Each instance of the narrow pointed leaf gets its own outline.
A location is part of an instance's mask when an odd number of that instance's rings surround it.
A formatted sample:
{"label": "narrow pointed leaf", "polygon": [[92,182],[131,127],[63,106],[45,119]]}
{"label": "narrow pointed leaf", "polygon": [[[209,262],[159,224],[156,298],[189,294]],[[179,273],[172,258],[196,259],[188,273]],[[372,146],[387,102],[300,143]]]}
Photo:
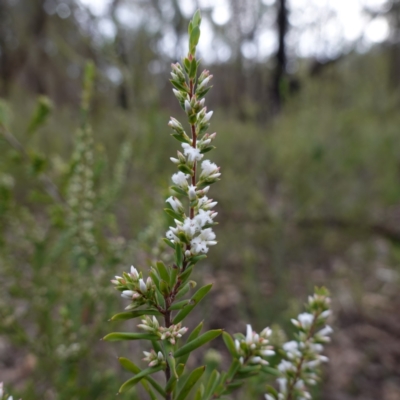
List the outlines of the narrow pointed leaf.
{"label": "narrow pointed leaf", "polygon": [[237,357],[237,353],[234,341],[230,334],[226,332],[223,332],[223,339],[226,346],[230,353],[233,357]]}
{"label": "narrow pointed leaf", "polygon": [[170,276],[167,268],[163,262],[160,261],[156,263],[156,265],[157,269],[161,278],[167,282],[169,281]]}
{"label": "narrow pointed leaf", "polygon": [[109,320],[112,321],[118,321],[127,320],[139,317],[145,315],[153,315],[158,316],[162,314],[159,311],[155,310],[148,309],[144,309],[142,310],[138,310],[122,312],[123,313],[116,314]]}
{"label": "narrow pointed leaf", "polygon": [[122,393],[130,389],[135,386],[138,382],[145,377],[154,373],[162,370],[164,367],[160,365],[157,366],[148,368],[143,370],[132,378],[128,380],[120,387],[119,392],[120,393]]}
{"label": "narrow pointed leaf", "polygon": [[241,365],[240,361],[238,359],[234,359],[232,362],[230,367],[226,375],[226,380],[228,381],[232,381],[234,378],[239,369],[240,369]]}
{"label": "narrow pointed leaf", "polygon": [[171,306],[170,305],[169,310],[179,310],[183,308],[189,304],[190,300],[182,300],[182,301],[175,303]]}
{"label": "narrow pointed leaf", "polygon": [[[135,374],[139,374],[142,370],[131,361],[126,358],[120,356],[119,361],[120,363],[124,369]],[[147,376],[143,379],[145,379],[153,386],[155,390],[163,396],[165,396],[165,392],[163,388],[152,378],[149,376]],[[142,382],[143,386],[145,386],[144,382]]]}
{"label": "narrow pointed leaf", "polygon": [[[188,338],[186,344],[192,341],[198,337],[203,327],[203,321],[201,321],[195,329],[193,329]],[[190,353],[187,353],[187,354],[179,358],[179,363],[181,363],[184,365],[185,365],[190,355]]]}
{"label": "narrow pointed leaf", "polygon": [[203,374],[205,370],[204,366],[198,368],[193,371],[192,372],[187,379],[178,395],[177,394],[176,400],[185,400],[191,390]]}
{"label": "narrow pointed leaf", "polygon": [[171,242],[171,241],[166,238],[163,238],[163,241],[169,246],[174,249],[175,249],[175,244]]}
{"label": "narrow pointed leaf", "polygon": [[221,335],[222,331],[221,329],[217,330],[211,330],[205,333],[188,343],[183,346],[174,353],[174,358],[180,357],[193,351],[199,347],[214,339],[220,335]]}
{"label": "narrow pointed leaf", "polygon": [[176,243],[175,247],[176,265],[180,268],[182,268],[183,256],[183,252],[182,247],[180,243]]}
{"label": "narrow pointed leaf", "polygon": [[220,375],[218,371],[216,370],[214,370],[211,375],[208,381],[207,385],[203,399],[206,400],[210,399],[212,396],[219,382]]}
{"label": "narrow pointed leaf", "polygon": [[178,312],[173,321],[174,325],[182,321],[194,308],[204,297],[210,290],[212,288],[212,284],[211,284],[204,286],[197,291],[193,296],[190,301],[190,304],[188,305],[183,309]]}
{"label": "narrow pointed leaf", "polygon": [[160,338],[156,335],[147,333],[140,333],[118,332],[114,332],[107,335],[103,338],[103,340],[107,341],[111,341],[132,340],[138,340],[142,339],[149,340],[157,340]]}

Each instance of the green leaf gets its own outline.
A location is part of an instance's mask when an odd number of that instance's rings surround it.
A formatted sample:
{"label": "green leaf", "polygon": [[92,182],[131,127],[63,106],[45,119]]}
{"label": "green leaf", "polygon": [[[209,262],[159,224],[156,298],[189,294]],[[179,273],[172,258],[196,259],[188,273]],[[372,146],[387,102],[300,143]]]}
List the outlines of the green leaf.
{"label": "green leaf", "polygon": [[191,144],[191,140],[186,136],[182,134],[172,133],[174,134],[171,134],[174,138],[180,142],[185,143]]}
{"label": "green leaf", "polygon": [[176,400],[184,400],[190,392],[191,390],[203,374],[205,370],[205,366],[203,366],[198,368],[193,371],[192,372],[187,379],[178,395],[177,394]]}
{"label": "green leaf", "polygon": [[128,311],[116,314],[109,320],[112,321],[120,321],[127,320],[139,317],[145,315],[153,315],[158,316],[162,314],[158,311],[156,310],[146,309],[142,309],[144,310],[140,310]]}
{"label": "green leaf", "polygon": [[159,261],[156,264],[157,269],[162,280],[166,281],[164,282],[169,282],[170,276],[169,272],[167,268],[163,262]]}
{"label": "green leaf", "polygon": [[182,214],[180,214],[169,208],[165,208],[164,211],[170,216],[175,219],[180,220],[178,221],[183,221],[183,217]]}
{"label": "green leaf", "polygon": [[179,290],[175,298],[178,299],[184,296],[189,291],[191,287],[189,282],[185,284],[179,289]]}
{"label": "green leaf", "polygon": [[186,270],[180,275],[181,285],[185,285],[186,284],[188,279],[189,279],[191,274],[193,270],[193,265],[191,266],[186,268]]}
{"label": "green leaf", "polygon": [[190,304],[186,307],[180,311],[178,313],[175,317],[173,321],[174,325],[182,321],[194,308],[205,296],[210,290],[212,288],[212,284],[208,285],[204,286],[197,291],[193,296],[190,301]]}
{"label": "green leaf", "polygon": [[175,249],[175,244],[170,241],[169,239],[165,238],[163,238],[163,241],[169,246],[174,249]]}
{"label": "green leaf", "polygon": [[[203,327],[203,321],[201,321],[198,325],[190,334],[186,342],[186,344],[192,341],[198,337]],[[187,353],[187,354],[179,358],[179,363],[181,363],[185,365],[190,355],[190,353]]]}
{"label": "green leaf", "polygon": [[224,390],[224,394],[228,394],[232,392],[242,386],[244,382],[240,381],[236,381],[238,382],[233,382],[228,384],[225,391]]}
{"label": "green leaf", "polygon": [[222,331],[221,329],[217,330],[211,330],[203,334],[190,342],[187,343],[175,352],[174,355],[175,358],[180,357],[186,354],[190,353],[196,349],[202,346],[208,342],[214,339],[220,335],[221,335]]}
{"label": "green leaf", "polygon": [[258,375],[261,369],[261,366],[259,365],[255,365],[257,366],[251,366],[245,367],[239,370],[236,375],[237,379],[246,379],[252,376]]}
{"label": "green leaf", "polygon": [[34,133],[39,127],[45,124],[50,113],[53,107],[51,100],[45,96],[38,96],[37,102],[35,110],[31,117],[27,131],[30,134]]}
{"label": "green leaf", "polygon": [[177,266],[173,265],[171,269],[170,280],[170,287],[173,289],[176,283],[178,274],[180,271],[180,270]]}
{"label": "green leaf", "polygon": [[218,371],[214,369],[208,381],[203,400],[207,400],[210,399],[214,392],[219,382],[220,375]]}
{"label": "green leaf", "polygon": [[165,346],[165,352],[167,361],[173,376],[177,379],[178,379],[178,375],[176,369],[176,361],[174,356],[172,352],[173,348],[173,346],[167,342],[166,341],[164,342]]}
{"label": "green leaf", "polygon": [[200,255],[194,256],[189,259],[189,263],[190,265],[194,265],[201,260],[206,259],[207,257],[207,255],[204,254]]}
{"label": "green leaf", "polygon": [[278,399],[279,396],[277,390],[271,386],[269,384],[266,388],[267,392],[275,397],[275,399]]}
{"label": "green leaf", "polygon": [[186,196],[187,194],[184,190],[177,186],[173,186],[175,185],[171,186],[170,189],[171,189],[178,193],[179,194]]}
{"label": "green leaf", "polygon": [[226,380],[228,381],[232,381],[234,378],[238,370],[240,369],[241,365],[240,361],[238,359],[234,359],[231,364],[229,369],[226,375]]}
{"label": "green leaf", "polygon": [[186,87],[179,82],[173,79],[170,80],[171,83],[176,89],[184,91],[188,93],[189,93],[189,89],[186,85]]}
{"label": "green leaf", "polygon": [[120,393],[121,393],[125,392],[133,387],[142,379],[148,375],[150,375],[156,372],[160,371],[165,368],[161,365],[157,365],[159,366],[152,367],[146,368],[148,369],[143,370],[135,376],[127,381],[120,387],[119,392]]}
{"label": "green leaf", "polygon": [[230,353],[233,357],[237,357],[237,353],[234,341],[230,334],[226,332],[223,332],[223,339],[226,346]]}
{"label": "green leaf", "polygon": [[[126,358],[120,356],[119,361],[120,363],[124,369],[135,374],[139,374],[142,370],[138,367],[131,361]],[[165,397],[165,392],[159,384],[152,378],[148,376],[147,376],[143,379],[145,379],[153,386],[155,390],[163,396]],[[146,390],[147,390],[144,383],[142,381],[142,383]]]}
{"label": "green leaf", "polygon": [[157,289],[160,290],[160,287],[159,276],[155,268],[151,267],[150,270],[150,274],[149,274],[153,281]]}
{"label": "green leaf", "polygon": [[197,63],[195,58],[193,59],[192,59],[190,67],[189,72],[188,74],[190,79],[194,79],[196,77],[197,69]]}
{"label": "green leaf", "polygon": [[180,268],[182,268],[183,260],[183,251],[182,247],[180,243],[176,243],[175,248],[176,265]]}
{"label": "green leaf", "polygon": [[204,148],[199,152],[202,154],[204,154],[210,151],[215,149],[217,147],[213,146],[209,146]]}
{"label": "green leaf", "polygon": [[202,18],[201,19],[201,14],[200,10],[197,10],[194,15],[192,19],[192,21],[193,27],[198,26],[200,26]]}
{"label": "green leaf", "polygon": [[[189,59],[186,56],[184,59],[184,67],[187,74],[190,69],[191,64]],[[189,35],[190,37],[190,33],[189,31]]]}
{"label": "green leaf", "polygon": [[182,173],[188,174],[193,176],[194,172],[191,168],[184,164],[182,164],[178,165],[178,167],[179,171],[184,172]]}
{"label": "green leaf", "polygon": [[132,340],[138,340],[142,339],[149,340],[158,340],[159,338],[158,336],[153,334],[147,333],[135,333],[119,332],[115,332],[107,335],[103,338],[103,340],[107,341],[111,341]]}
{"label": "green leaf", "polygon": [[163,280],[161,280],[160,283],[160,289],[161,293],[165,296],[168,296],[170,291],[170,290],[169,286],[167,282]]}
{"label": "green leaf", "polygon": [[200,29],[198,26],[194,26],[190,34],[189,43],[190,51],[192,55],[194,54],[196,47],[199,41],[200,35]]}
{"label": "green leaf", "polygon": [[169,307],[169,310],[179,310],[185,307],[191,301],[189,300],[182,300],[182,301],[175,303]]}

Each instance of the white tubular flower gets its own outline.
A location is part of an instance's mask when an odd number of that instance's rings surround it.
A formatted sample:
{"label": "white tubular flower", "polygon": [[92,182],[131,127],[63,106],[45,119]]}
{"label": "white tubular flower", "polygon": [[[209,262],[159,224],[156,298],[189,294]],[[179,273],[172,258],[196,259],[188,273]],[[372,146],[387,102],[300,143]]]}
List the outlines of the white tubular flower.
{"label": "white tubular flower", "polygon": [[247,324],[246,329],[246,342],[247,344],[251,344],[253,340],[253,332],[252,328],[250,324]]}
{"label": "white tubular flower", "polygon": [[196,199],[197,198],[196,191],[196,186],[192,185],[189,185],[188,190],[189,201],[190,199],[191,201]]}
{"label": "white tubular flower", "polygon": [[133,266],[131,266],[130,273],[129,275],[133,278],[131,279],[138,280],[139,278],[139,274],[135,267]]}
{"label": "white tubular flower", "polygon": [[210,224],[213,223],[212,214],[211,216],[211,211],[207,211],[202,209],[200,209],[198,214],[196,215],[194,219],[196,222],[200,227],[204,227],[206,224]]}
{"label": "white tubular flower", "polygon": [[131,290],[125,290],[121,293],[121,297],[129,299],[132,299],[135,292]]}
{"label": "white tubular flower", "polygon": [[202,121],[204,123],[209,122],[209,121],[211,118],[213,114],[213,111],[211,111],[207,113],[206,114]]}
{"label": "white tubular flower", "polygon": [[4,394],[3,386],[3,382],[0,382],[0,398],[1,400]]}
{"label": "white tubular flower", "polygon": [[191,176],[187,174],[184,174],[184,173],[180,171],[172,175],[172,180],[176,185],[185,190],[186,188],[187,190],[188,184],[187,179]]}
{"label": "white tubular flower", "polygon": [[139,284],[140,290],[144,293],[148,292],[147,291],[147,287],[143,279],[139,279]]}
{"label": "white tubular flower", "polygon": [[201,168],[202,172],[201,171],[200,179],[205,179],[214,174],[218,173],[219,169],[219,167],[215,164],[208,160],[204,160],[201,164]]}
{"label": "white tubular flower", "polygon": [[314,320],[314,315],[309,313],[302,313],[298,315],[298,318],[297,318],[300,323],[302,328],[306,329],[310,327]]}
{"label": "white tubular flower", "polygon": [[199,161],[203,158],[203,154],[200,153],[200,149],[192,147],[192,146],[187,143],[182,143],[182,148],[184,149],[184,153],[187,157],[189,162],[192,162]]}
{"label": "white tubular flower", "polygon": [[173,210],[178,213],[183,213],[184,211],[184,209],[182,203],[175,197],[170,196],[166,201],[166,202],[170,204]]}

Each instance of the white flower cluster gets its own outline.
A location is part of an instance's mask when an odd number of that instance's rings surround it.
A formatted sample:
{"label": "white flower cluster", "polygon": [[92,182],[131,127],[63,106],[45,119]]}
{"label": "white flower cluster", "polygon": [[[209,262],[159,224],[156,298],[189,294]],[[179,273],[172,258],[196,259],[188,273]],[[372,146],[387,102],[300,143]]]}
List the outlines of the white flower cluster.
{"label": "white flower cluster", "polygon": [[269,338],[271,334],[271,329],[267,327],[259,334],[253,331],[251,325],[247,324],[246,336],[239,334],[236,335],[235,344],[236,351],[239,357],[239,361],[240,361],[242,365],[247,363],[256,364],[268,365],[268,361],[264,358],[275,355],[275,351],[274,351],[272,346],[269,345]]}
{"label": "white flower cluster", "polygon": [[[170,205],[173,210],[181,216],[181,220],[175,218],[176,227],[171,226],[166,235],[167,239],[174,243],[181,243],[190,245],[190,249],[186,255],[194,255],[202,253],[207,253],[209,246],[216,245],[215,234],[211,228],[218,213],[212,210],[216,206],[216,202],[206,196],[209,190],[210,186],[206,186],[200,189],[195,186],[188,183],[189,175],[180,171],[172,176],[173,183],[186,193],[194,209],[195,215],[191,218],[185,215],[182,203],[175,197],[170,197],[166,200]],[[201,165],[200,182],[207,183],[214,183],[220,176],[219,168],[213,163],[208,160],[204,160]],[[196,152],[196,150],[188,145],[186,153],[192,160],[201,159],[202,154]]]}
{"label": "white flower cluster", "polygon": [[151,278],[149,276],[146,281],[143,278],[142,273],[139,273],[134,266],[131,266],[130,273],[123,273],[123,276],[115,276],[115,279],[110,281],[115,285],[117,290],[121,291],[121,297],[126,298],[132,300],[132,303],[124,309],[128,310],[135,308],[148,302],[153,300],[154,296],[155,288],[154,284]]}
{"label": "white flower cluster", "polygon": [[142,324],[139,324],[138,327],[147,332],[152,333],[158,336],[162,340],[168,340],[172,345],[176,344],[176,340],[183,336],[189,329],[185,327],[182,327],[181,323],[167,327],[160,326],[158,320],[154,317],[146,316],[141,320]]}
{"label": "white flower cluster", "polygon": [[148,366],[151,367],[164,364],[165,362],[164,356],[160,350],[157,354],[152,348],[150,352],[144,351],[143,352],[145,356],[143,359],[143,361],[149,362]]}
{"label": "white flower cluster", "polygon": [[[179,171],[172,176],[173,184],[172,189],[179,194],[187,196],[190,203],[190,211],[189,216],[185,215],[184,207],[176,197],[170,197],[166,200],[170,205],[175,215],[168,213],[174,216],[176,226],[171,226],[167,232],[166,237],[172,245],[181,244],[182,247],[186,247],[185,256],[188,257],[208,252],[209,247],[216,244],[216,237],[211,227],[214,223],[214,219],[218,214],[211,209],[218,203],[206,196],[209,190],[209,185],[217,181],[221,175],[218,165],[208,160],[203,160],[204,154],[213,149],[212,142],[216,138],[216,133],[205,133],[208,128],[213,111],[207,112],[204,97],[210,88],[208,85],[212,77],[207,70],[203,71],[197,82],[197,87],[195,92],[187,84],[184,70],[180,64],[172,64],[171,81],[174,87],[174,93],[187,115],[192,131],[192,139],[187,135],[179,121],[171,117],[169,125],[174,131],[173,136],[182,143],[182,151],[177,151],[177,158],[171,157],[171,161],[178,166]],[[197,163],[201,163],[201,170],[198,174]]]}
{"label": "white flower cluster", "polygon": [[3,382],[0,382],[0,400],[3,400],[4,397],[4,400],[13,400],[13,396],[8,396],[7,398],[7,394],[6,396],[3,385]]}
{"label": "white flower cluster", "polygon": [[325,323],[331,312],[329,309],[330,300],[325,293],[321,292],[309,297],[307,308],[307,312],[299,314],[297,319],[292,319],[292,323],[298,328],[296,339],[285,343],[282,348],[284,357],[277,367],[280,375],[277,380],[279,387],[279,393],[271,392],[265,395],[265,400],[284,400],[288,399],[299,400],[308,400],[312,399],[311,395],[308,390],[307,386],[312,386],[316,384],[319,376],[319,371],[321,363],[329,361],[327,357],[321,354],[324,349],[324,345],[330,341],[329,335],[333,332],[332,328]]}

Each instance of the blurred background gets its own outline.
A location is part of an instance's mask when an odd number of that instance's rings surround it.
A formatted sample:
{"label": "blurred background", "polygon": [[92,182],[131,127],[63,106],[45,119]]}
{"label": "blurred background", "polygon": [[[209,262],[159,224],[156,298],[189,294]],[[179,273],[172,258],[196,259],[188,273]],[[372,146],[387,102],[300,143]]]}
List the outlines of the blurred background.
{"label": "blurred background", "polygon": [[[195,272],[198,282],[214,282],[214,289],[195,314],[191,326],[204,317],[210,328],[222,327],[231,332],[244,331],[246,322],[258,330],[273,325],[279,337],[292,332],[288,320],[297,314],[315,285],[325,285],[332,291],[335,332],[322,384],[314,393],[316,400],[400,400],[400,0],[0,0],[0,378],[15,396],[28,400],[112,399],[127,374],[120,369],[115,356],[142,357],[136,345],[101,343],[98,339],[111,331],[135,328],[136,323],[112,323],[106,321],[125,306],[108,281],[132,264],[145,271],[157,257],[168,260],[170,254],[160,241],[170,222],[162,211],[174,165],[168,161],[178,147],[166,126],[170,115],[184,119],[168,81],[170,65],[186,53],[187,23],[197,7],[202,10],[203,20],[199,51],[204,66],[212,72],[214,87],[208,96],[208,108],[215,111],[211,128],[218,132],[215,151],[210,158],[222,167],[223,179],[213,187],[212,195],[219,203],[218,244]],[[88,59],[97,66],[90,112],[81,103],[84,68]],[[225,364],[228,358],[221,340],[216,342],[217,352],[196,353],[192,363]],[[263,399],[265,382],[255,379],[236,398]],[[139,388],[121,399],[146,399]]]}

